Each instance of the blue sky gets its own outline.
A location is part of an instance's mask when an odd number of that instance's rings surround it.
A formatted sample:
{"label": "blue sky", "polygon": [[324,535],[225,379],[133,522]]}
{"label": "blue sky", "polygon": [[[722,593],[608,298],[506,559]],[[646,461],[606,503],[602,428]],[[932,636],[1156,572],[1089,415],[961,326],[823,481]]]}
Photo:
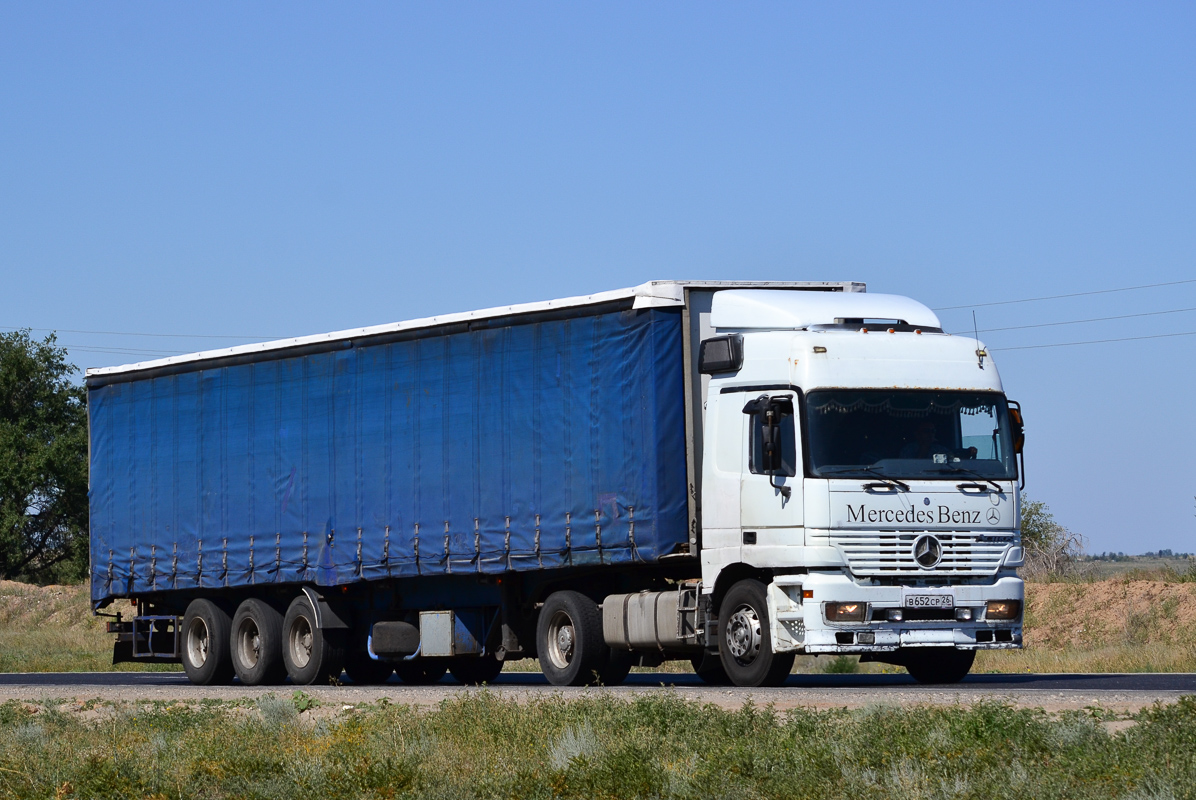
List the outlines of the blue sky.
{"label": "blue sky", "polygon": [[1196,279],[1196,6],[1182,3],[667,4],[663,3],[443,4],[9,4],[0,6],[0,327],[159,334],[142,336],[59,333],[81,368],[140,360],[157,351],[184,351],[627,286],[654,278],[860,280],[876,291],[907,294],[939,309],[948,330],[988,329],[1164,311],[1173,313],[1081,324],[981,333],[1028,418],[1027,487],[1097,551],[1196,550],[1196,430],[1192,408],[1196,335],[1026,350],[1001,348],[1196,331],[1196,282],[1002,306],[985,303]]}

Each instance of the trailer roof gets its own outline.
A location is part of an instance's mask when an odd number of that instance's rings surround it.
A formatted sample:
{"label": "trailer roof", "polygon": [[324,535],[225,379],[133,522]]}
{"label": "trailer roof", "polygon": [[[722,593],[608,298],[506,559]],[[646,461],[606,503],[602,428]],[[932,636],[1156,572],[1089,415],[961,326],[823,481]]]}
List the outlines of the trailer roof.
{"label": "trailer roof", "polygon": [[630,300],[634,309],[684,305],[684,292],[688,289],[731,289],[742,288],[845,292],[865,292],[865,284],[857,282],[750,281],[650,281],[635,287],[579,296],[434,316],[399,322],[218,349],[117,366],[87,369],[86,379],[145,371],[228,358],[332,343],[343,340],[356,339],[493,318],[530,314]]}

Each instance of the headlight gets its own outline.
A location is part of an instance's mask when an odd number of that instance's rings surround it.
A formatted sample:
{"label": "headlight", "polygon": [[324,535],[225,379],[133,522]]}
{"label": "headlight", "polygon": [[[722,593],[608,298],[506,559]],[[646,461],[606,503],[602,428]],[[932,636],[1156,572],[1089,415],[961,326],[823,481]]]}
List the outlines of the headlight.
{"label": "headlight", "polygon": [[1010,620],[1015,619],[1020,615],[1021,609],[1021,602],[1017,600],[992,600],[987,602],[986,613],[986,620]]}
{"label": "headlight", "polygon": [[825,603],[825,613],[827,621],[838,622],[862,622],[866,620],[867,604],[859,602]]}

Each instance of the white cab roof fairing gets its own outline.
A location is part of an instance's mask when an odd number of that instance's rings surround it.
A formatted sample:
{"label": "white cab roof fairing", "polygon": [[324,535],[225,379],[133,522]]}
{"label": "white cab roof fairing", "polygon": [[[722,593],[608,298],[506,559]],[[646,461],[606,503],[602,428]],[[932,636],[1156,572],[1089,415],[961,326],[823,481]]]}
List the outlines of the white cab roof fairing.
{"label": "white cab roof fairing", "polygon": [[793,330],[821,324],[834,324],[837,319],[864,319],[901,320],[912,326],[941,329],[939,318],[928,307],[907,297],[887,294],[788,292],[766,289],[734,289],[720,292],[713,297],[710,319],[711,325],[718,330]]}
{"label": "white cab roof fairing", "polygon": [[985,354],[982,369],[976,351],[985,347],[971,337],[931,334],[870,332],[866,334],[849,330],[805,331],[749,331],[744,332],[744,366],[738,373],[719,378],[718,387],[775,385],[787,383],[806,391],[829,388],[990,391],[1003,393],[1002,381],[992,358]]}
{"label": "white cab roof fairing", "polygon": [[[895,333],[873,332],[865,334],[854,331],[800,332],[790,339],[789,354],[791,381],[806,391],[821,388],[895,388],[932,390],[1005,391],[997,368],[990,356],[977,357],[976,351],[985,347],[974,338],[937,334]],[[825,352],[815,352],[815,347],[825,348]]]}

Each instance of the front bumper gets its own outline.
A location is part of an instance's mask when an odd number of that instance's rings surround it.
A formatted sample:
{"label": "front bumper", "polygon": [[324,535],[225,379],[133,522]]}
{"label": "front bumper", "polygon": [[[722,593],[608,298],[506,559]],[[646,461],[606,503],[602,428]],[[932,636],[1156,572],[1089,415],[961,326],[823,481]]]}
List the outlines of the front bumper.
{"label": "front bumper", "polygon": [[[1022,614],[1011,620],[986,620],[984,610],[989,600],[1018,600],[1024,606],[1024,583],[1014,576],[1001,577],[986,585],[961,585],[936,587],[890,586],[861,586],[841,572],[777,576],[769,586],[767,595],[773,647],[777,652],[832,653],[860,653],[891,652],[902,648],[925,647],[952,647],[960,649],[1019,649],[1022,645]],[[973,620],[908,620],[893,623],[882,618],[889,609],[904,609],[906,596],[919,592],[951,595],[954,609],[972,609]],[[827,622],[823,605],[829,602],[867,603],[866,620],[858,622]]]}

